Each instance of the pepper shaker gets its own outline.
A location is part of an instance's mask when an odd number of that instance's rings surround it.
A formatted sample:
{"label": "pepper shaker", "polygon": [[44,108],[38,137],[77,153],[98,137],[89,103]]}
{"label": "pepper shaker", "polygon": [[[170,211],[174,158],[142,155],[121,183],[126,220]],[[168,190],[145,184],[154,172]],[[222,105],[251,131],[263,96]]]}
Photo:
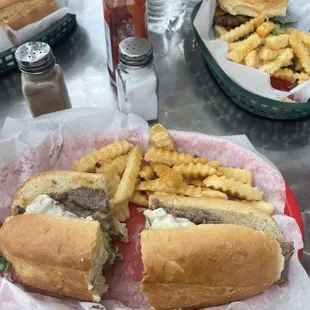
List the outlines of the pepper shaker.
{"label": "pepper shaker", "polygon": [[34,118],[35,117],[48,113],[71,108],[70,100],[64,78],[62,68],[57,63],[54,55],[49,45],[42,42],[30,42],[22,45],[15,51],[15,58],[22,73],[21,77],[22,87],[22,91],[29,108]]}
{"label": "pepper shaker", "polygon": [[134,113],[138,115],[147,121],[158,119],[158,91],[159,85],[158,76],[153,63],[154,58],[153,53],[153,46],[149,40],[142,38],[131,37],[123,40],[119,46],[119,63],[117,67],[116,74],[117,91],[118,95],[119,110],[125,114]]}

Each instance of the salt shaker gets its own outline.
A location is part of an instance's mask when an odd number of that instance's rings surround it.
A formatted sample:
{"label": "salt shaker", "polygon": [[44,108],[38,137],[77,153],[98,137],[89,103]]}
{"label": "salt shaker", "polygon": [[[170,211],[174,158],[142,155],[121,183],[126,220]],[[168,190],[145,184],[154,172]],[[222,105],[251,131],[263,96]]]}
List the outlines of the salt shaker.
{"label": "salt shaker", "polygon": [[22,72],[21,80],[22,82],[22,91],[29,108],[34,118],[35,117],[48,113],[71,108],[70,100],[64,78],[62,69],[56,62],[55,57],[49,45],[42,42],[30,42],[22,45],[16,50],[15,55],[19,68]]}
{"label": "salt shaker", "polygon": [[138,115],[147,121],[158,119],[158,89],[159,85],[157,73],[153,64],[153,46],[149,40],[142,38],[131,37],[123,40],[119,46],[119,63],[116,72],[116,80],[119,106],[119,110],[125,114],[134,113]]}

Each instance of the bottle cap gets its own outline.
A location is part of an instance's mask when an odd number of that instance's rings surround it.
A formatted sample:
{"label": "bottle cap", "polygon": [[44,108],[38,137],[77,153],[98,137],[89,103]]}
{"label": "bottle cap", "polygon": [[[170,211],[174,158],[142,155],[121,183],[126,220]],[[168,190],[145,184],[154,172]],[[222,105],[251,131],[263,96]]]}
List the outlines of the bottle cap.
{"label": "bottle cap", "polygon": [[150,41],[146,39],[142,38],[131,37],[123,40],[119,45],[119,62],[124,65],[128,66],[139,67],[143,67],[147,65],[153,61],[153,47]]}
{"label": "bottle cap", "polygon": [[41,74],[48,71],[55,65],[56,61],[55,57],[50,47],[47,43],[39,42],[29,42],[22,45],[16,50],[15,54],[15,58],[19,67],[21,71],[26,73],[35,75],[37,74]]}

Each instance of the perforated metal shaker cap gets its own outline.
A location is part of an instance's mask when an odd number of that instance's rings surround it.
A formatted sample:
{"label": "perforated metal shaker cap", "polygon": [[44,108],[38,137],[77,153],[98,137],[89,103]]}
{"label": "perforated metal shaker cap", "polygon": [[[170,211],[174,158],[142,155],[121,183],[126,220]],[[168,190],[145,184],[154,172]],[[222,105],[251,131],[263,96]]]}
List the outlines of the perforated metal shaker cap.
{"label": "perforated metal shaker cap", "polygon": [[40,74],[45,72],[51,69],[55,65],[56,61],[55,57],[49,45],[45,43],[41,42],[29,42],[22,45],[16,50],[15,54],[15,58],[21,71],[26,73],[33,74]]}
{"label": "perforated metal shaker cap", "polygon": [[148,64],[153,61],[153,47],[150,41],[146,39],[142,38],[131,37],[123,40],[119,45],[119,62],[127,66],[142,67]]}

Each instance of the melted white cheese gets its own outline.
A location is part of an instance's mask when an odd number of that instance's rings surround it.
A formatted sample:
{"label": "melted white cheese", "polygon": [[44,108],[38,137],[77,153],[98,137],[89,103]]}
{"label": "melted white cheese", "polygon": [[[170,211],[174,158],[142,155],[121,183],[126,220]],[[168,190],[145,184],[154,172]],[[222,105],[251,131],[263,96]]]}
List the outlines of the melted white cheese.
{"label": "melted white cheese", "polygon": [[69,211],[65,211],[61,205],[56,201],[47,195],[40,195],[29,205],[27,206],[25,214],[37,213],[40,214],[47,214],[59,216],[66,216],[75,218],[79,217]]}
{"label": "melted white cheese", "polygon": [[158,208],[160,209],[152,210],[147,210],[143,212],[148,221],[148,228],[150,229],[157,230],[161,229],[178,228],[182,228],[186,227],[195,226],[195,224],[185,218],[177,218],[167,213],[163,208]]}

